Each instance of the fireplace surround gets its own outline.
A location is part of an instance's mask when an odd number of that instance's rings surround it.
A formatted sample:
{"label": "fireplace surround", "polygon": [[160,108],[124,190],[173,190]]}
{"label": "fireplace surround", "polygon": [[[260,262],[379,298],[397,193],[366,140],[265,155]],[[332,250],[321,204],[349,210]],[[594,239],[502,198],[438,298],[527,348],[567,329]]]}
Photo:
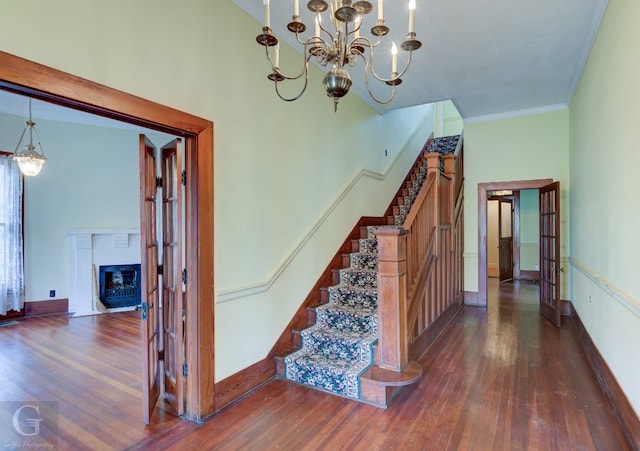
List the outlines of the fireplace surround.
{"label": "fireplace surround", "polygon": [[[141,251],[140,242],[140,231],[136,229],[75,229],[67,231],[68,259],[68,269],[69,311],[74,313],[74,316],[92,315],[102,313],[98,307],[98,302],[102,296],[100,292],[99,268],[103,266],[124,265],[128,266],[137,265],[138,276],[140,276]],[[136,308],[136,304],[131,305],[108,308],[107,312],[127,310],[132,310]],[[139,279],[137,285],[140,291]]]}

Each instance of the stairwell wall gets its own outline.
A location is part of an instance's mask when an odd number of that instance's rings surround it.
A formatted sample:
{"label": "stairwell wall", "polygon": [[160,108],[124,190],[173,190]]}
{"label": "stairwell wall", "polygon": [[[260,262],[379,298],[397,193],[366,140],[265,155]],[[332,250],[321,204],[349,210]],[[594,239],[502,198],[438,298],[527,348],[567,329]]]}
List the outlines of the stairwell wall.
{"label": "stairwell wall", "polygon": [[572,184],[571,197],[571,244],[572,302],[593,342],[611,370],[637,415],[640,415],[640,360],[637,355],[640,338],[640,279],[638,275],[640,244],[638,229],[640,222],[640,206],[637,195],[640,191],[637,108],[640,98],[640,82],[637,76],[640,66],[636,43],[640,41],[637,19],[640,15],[640,3],[631,1],[610,0],[596,39],[570,108],[571,127],[570,163]]}
{"label": "stairwell wall", "polygon": [[[217,305],[215,311],[216,381],[226,377],[264,358],[354,223],[361,215],[381,215],[433,127],[433,106],[420,106],[380,115],[352,94],[341,100],[337,114],[320,86],[321,72],[313,67],[307,93],[294,103],[280,102],[266,76],[269,71],[263,49],[254,42],[262,26],[228,0],[190,0],[187,4],[168,0],[91,2],[35,0],[29,3],[0,0],[0,50],[214,121],[215,131],[215,277]],[[281,45],[281,67],[299,68],[299,55],[286,45]],[[24,17],[30,18],[28,35],[24,30]]]}

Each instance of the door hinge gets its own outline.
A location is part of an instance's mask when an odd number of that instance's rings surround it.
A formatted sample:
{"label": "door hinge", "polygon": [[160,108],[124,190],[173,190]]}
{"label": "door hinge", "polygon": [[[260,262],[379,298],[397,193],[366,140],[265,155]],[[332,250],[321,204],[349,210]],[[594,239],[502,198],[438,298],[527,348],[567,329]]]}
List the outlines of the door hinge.
{"label": "door hinge", "polygon": [[181,182],[183,186],[186,186],[186,170],[182,170],[181,178]]}
{"label": "door hinge", "polygon": [[186,363],[183,363],[182,371],[183,375],[183,377],[187,377],[188,375],[188,367]]}
{"label": "door hinge", "polygon": [[158,265],[157,270],[158,275],[163,275],[163,265]]}
{"label": "door hinge", "polygon": [[164,350],[159,350],[158,353],[158,360],[160,361],[164,361]]}
{"label": "door hinge", "polygon": [[161,186],[162,188],[162,179],[161,177],[157,177],[156,180],[156,187],[160,188]]}
{"label": "door hinge", "polygon": [[182,271],[182,283],[185,284],[187,283],[187,271],[185,267]]}

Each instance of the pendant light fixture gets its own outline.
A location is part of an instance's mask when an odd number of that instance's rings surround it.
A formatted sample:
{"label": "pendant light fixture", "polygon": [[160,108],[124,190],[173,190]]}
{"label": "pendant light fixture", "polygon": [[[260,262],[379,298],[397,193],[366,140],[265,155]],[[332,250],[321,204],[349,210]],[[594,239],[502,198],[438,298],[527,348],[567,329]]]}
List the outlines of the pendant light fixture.
{"label": "pendant light fixture", "polygon": [[[32,121],[32,99],[29,97],[29,119],[25,122],[26,126],[23,130],[15,150],[13,157],[18,163],[21,173],[26,176],[37,176],[40,172],[46,160],[37,132],[35,128],[36,123]],[[25,145],[23,149],[19,150],[23,139],[28,129],[29,131],[29,144]],[[33,143],[33,137],[34,133],[36,138],[38,146],[40,152],[37,151]]]}

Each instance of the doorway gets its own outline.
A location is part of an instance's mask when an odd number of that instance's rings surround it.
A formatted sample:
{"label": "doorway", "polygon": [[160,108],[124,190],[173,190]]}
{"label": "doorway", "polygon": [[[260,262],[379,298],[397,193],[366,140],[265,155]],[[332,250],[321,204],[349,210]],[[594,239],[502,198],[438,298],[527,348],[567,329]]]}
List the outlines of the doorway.
{"label": "doorway", "polygon": [[213,125],[210,121],[35,63],[0,51],[0,88],[9,91],[63,106],[174,135],[183,137],[185,142],[185,216],[188,220],[184,227],[185,235],[185,264],[189,275],[186,279],[184,299],[185,305],[185,369],[188,368],[189,374],[185,381],[185,417],[197,422],[214,413],[214,332],[213,199]]}
{"label": "doorway", "polygon": [[514,226],[515,220],[518,215],[515,208],[516,203],[515,199],[519,196],[519,191],[499,192],[490,193],[488,204],[488,223],[487,234],[488,248],[487,252],[488,260],[488,277],[498,277],[500,282],[513,281],[516,263],[520,260],[514,256],[519,247],[519,241],[516,237],[516,232],[520,227]]}
{"label": "doorway", "polygon": [[[478,184],[478,290],[477,305],[483,306],[487,306],[488,292],[488,278],[489,274],[488,269],[488,202],[492,193],[510,191],[537,190],[548,185],[554,181],[551,179],[537,179],[534,180],[498,182],[482,183]],[[519,241],[519,236],[515,236],[519,227],[519,223],[516,214],[513,221],[513,231],[514,240]],[[517,275],[520,271],[517,263],[520,259],[518,253],[514,257],[514,271]],[[513,208],[518,208],[517,203]],[[518,244],[515,248],[519,248]]]}

